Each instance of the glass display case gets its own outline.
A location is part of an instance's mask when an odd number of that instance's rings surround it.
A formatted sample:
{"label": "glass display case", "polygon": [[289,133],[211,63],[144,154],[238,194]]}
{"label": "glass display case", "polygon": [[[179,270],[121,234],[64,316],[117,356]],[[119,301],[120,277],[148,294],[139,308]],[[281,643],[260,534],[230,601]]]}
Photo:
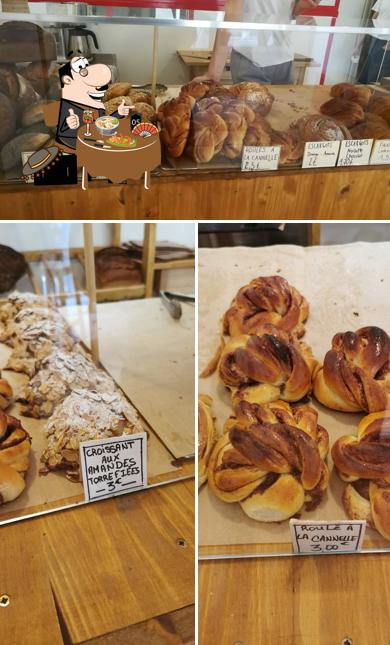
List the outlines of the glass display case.
{"label": "glass display case", "polygon": [[[0,523],[93,500],[85,488],[91,477],[99,478],[100,498],[125,493],[134,474],[126,471],[129,461],[116,453],[114,465],[112,447],[142,434],[145,448],[142,461],[146,487],[161,485],[193,476],[194,444],[194,316],[193,297],[184,297],[180,319],[174,319],[160,298],[151,297],[150,273],[158,269],[154,224],[141,225],[121,233],[119,225],[115,225],[110,238],[109,225],[51,223],[14,225],[2,223],[0,227],[0,469]],[[84,444],[107,447],[108,457],[96,466],[81,463]],[[191,266],[188,260],[177,260],[180,266]],[[188,224],[188,240],[193,236],[193,227]],[[193,290],[190,277],[186,290]],[[122,473],[116,477],[116,464]],[[169,290],[161,292],[168,298]]]}
{"label": "glass display case", "polygon": [[[108,115],[117,113],[120,105],[129,107],[124,118],[140,113],[142,121],[158,124],[163,151],[161,165],[156,172],[194,173],[202,171],[274,170],[288,168],[389,164],[390,136],[390,14],[386,4],[369,0],[324,0],[309,10],[306,2],[187,2],[124,2],[26,2],[3,0],[0,18],[0,106],[2,116],[0,134],[0,161],[2,182],[25,181],[24,162],[33,151],[64,145],[63,131],[77,131],[74,109],[67,104],[63,115],[64,97],[78,108],[84,103],[75,89],[80,78],[87,104]],[[49,172],[36,183],[63,183]],[[100,77],[88,88],[93,64]],[[68,168],[70,159],[61,162]]]}
{"label": "glass display case", "polygon": [[[389,360],[390,356],[389,303],[386,276],[389,269],[390,225],[384,224],[374,239],[382,241],[324,245],[302,246],[292,244],[255,247],[224,245],[224,236],[220,248],[199,248],[199,487],[199,555],[203,559],[302,554],[389,551],[390,539],[388,528],[390,462],[388,456],[388,433],[390,417]],[[339,228],[344,239],[353,239],[356,232],[351,224],[324,225],[337,240]],[[365,239],[373,239],[367,230]]]}

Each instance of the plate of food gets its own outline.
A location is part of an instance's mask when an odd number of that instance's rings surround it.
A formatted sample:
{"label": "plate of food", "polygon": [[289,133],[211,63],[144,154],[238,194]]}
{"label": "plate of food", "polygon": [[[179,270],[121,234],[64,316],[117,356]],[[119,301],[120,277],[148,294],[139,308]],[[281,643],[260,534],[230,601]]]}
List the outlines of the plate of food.
{"label": "plate of food", "polygon": [[107,139],[107,143],[108,143],[114,146],[129,148],[134,148],[137,144],[136,139],[130,135],[114,134]]}
{"label": "plate of food", "polygon": [[100,133],[106,136],[110,136],[114,134],[118,128],[119,124],[119,120],[117,117],[109,116],[103,116],[98,118],[95,122],[96,127]]}

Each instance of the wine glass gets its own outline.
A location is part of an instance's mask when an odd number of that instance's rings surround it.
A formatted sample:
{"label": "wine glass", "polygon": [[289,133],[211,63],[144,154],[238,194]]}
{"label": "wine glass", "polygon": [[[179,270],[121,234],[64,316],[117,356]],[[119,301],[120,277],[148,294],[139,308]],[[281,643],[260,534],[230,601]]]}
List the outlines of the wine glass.
{"label": "wine glass", "polygon": [[94,122],[93,115],[93,110],[88,109],[84,109],[83,112],[83,121],[86,125],[86,131],[84,135],[84,136],[88,137],[91,136],[90,128],[90,124]]}

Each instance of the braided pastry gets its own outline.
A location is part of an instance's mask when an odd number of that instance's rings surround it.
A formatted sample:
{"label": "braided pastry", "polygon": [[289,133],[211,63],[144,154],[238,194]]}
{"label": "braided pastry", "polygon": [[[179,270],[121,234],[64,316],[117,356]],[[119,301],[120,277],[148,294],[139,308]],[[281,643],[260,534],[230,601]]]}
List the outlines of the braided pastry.
{"label": "braided pastry", "polygon": [[372,413],[364,417],[358,425],[357,436],[344,436],[339,438],[332,447],[332,457],[341,478],[348,483],[344,491],[342,499],[347,515],[352,519],[364,519],[384,537],[390,541],[390,410],[382,412]]}
{"label": "braided pastry", "polygon": [[291,129],[290,131],[286,132],[272,130],[270,144],[274,146],[280,146],[280,151],[279,164],[282,165],[293,163],[300,160],[303,156],[304,152],[304,143],[296,130]]}
{"label": "braided pastry", "polygon": [[274,97],[266,86],[256,82],[243,82],[233,85],[230,89],[231,93],[236,97],[242,100],[253,110],[261,116],[266,116],[271,110],[274,101]]}
{"label": "braided pastry", "polygon": [[314,394],[321,403],[330,408],[341,411],[352,412],[364,411],[369,412],[383,411],[390,406],[390,339],[386,332],[377,327],[366,327],[353,332],[339,333],[335,335],[332,341],[332,349],[326,353],[323,366],[317,371],[314,381]]}
{"label": "braided pastry", "polygon": [[351,135],[348,129],[343,125],[330,118],[319,115],[310,115],[299,118],[299,120],[290,125],[290,129],[297,131],[298,135],[304,142],[325,141],[341,141],[347,139],[351,139]]}
{"label": "braided pastry", "polygon": [[211,408],[212,404],[212,398],[205,395],[199,395],[198,402],[198,488],[207,480],[207,466],[212,449],[215,442],[215,433],[213,417]]}
{"label": "braided pastry", "polygon": [[223,143],[222,155],[230,159],[234,159],[241,155],[244,140],[249,124],[253,122],[255,118],[254,112],[245,103],[234,100],[228,103],[221,115],[227,126],[228,130],[228,134]]}
{"label": "braided pastry", "polygon": [[235,417],[229,419],[225,426],[226,431],[216,444],[209,461],[208,474],[209,487],[216,496],[226,502],[238,502],[249,517],[261,522],[278,522],[292,517],[304,507],[308,511],[313,510],[320,502],[328,485],[329,474],[325,461],[329,441],[327,431],[317,424],[317,412],[307,405],[292,407],[281,401],[260,405],[252,405],[245,402],[235,402]]}
{"label": "braided pastry", "polygon": [[1,371],[0,374],[0,410],[4,410],[10,405],[11,399],[13,395],[13,391],[11,386],[7,380],[1,377]]}
{"label": "braided pastry", "polygon": [[257,277],[238,291],[223,319],[224,333],[234,336],[240,334],[253,334],[266,323],[270,323],[285,331],[292,332],[300,338],[305,332],[303,324],[309,316],[309,306],[305,298],[291,285],[282,277],[277,276]]}
{"label": "braided pastry", "polygon": [[339,98],[354,102],[358,104],[363,108],[366,108],[373,94],[373,90],[365,85],[355,85],[348,83],[340,83],[333,86],[330,93],[332,97]]}
{"label": "braided pastry", "polygon": [[194,105],[195,101],[191,96],[183,95],[162,103],[158,109],[157,117],[161,124],[160,136],[170,156],[176,158],[182,155],[186,146],[190,129],[191,112]]}
{"label": "braided pastry", "polygon": [[365,116],[363,108],[357,103],[341,98],[333,98],[320,106],[320,112],[325,115],[333,118],[338,122],[349,128],[363,121]]}
{"label": "braided pastry", "polygon": [[21,494],[25,487],[24,475],[28,468],[31,439],[29,435],[23,428],[20,422],[15,418],[11,416],[7,416],[4,412],[0,410],[0,505],[13,500]]}
{"label": "braided pastry", "polygon": [[243,335],[233,337],[222,350],[218,366],[219,376],[224,385],[233,390],[237,388],[244,388],[244,396],[254,396],[257,401],[282,399],[291,402],[298,401],[304,397],[311,391],[312,383],[312,375],[317,363],[313,357],[310,348],[303,343],[296,340],[293,336],[271,324],[267,324],[257,331],[257,335]]}
{"label": "braided pastry", "polygon": [[223,110],[223,105],[218,97],[212,96],[214,97],[206,97],[198,101],[195,105],[196,111],[209,111],[213,112],[217,114],[221,114]]}
{"label": "braided pastry", "polygon": [[247,132],[245,136],[244,143],[245,146],[269,146],[271,143],[271,135],[272,129],[270,125],[266,119],[260,115],[256,114],[255,119],[248,126]]}
{"label": "braided pastry", "polygon": [[353,139],[376,139],[374,140],[390,139],[390,126],[385,119],[375,114],[370,113],[366,113],[364,121],[350,129]]}
{"label": "braided pastry", "polygon": [[224,120],[217,114],[207,110],[194,113],[191,123],[186,151],[191,158],[198,163],[206,163],[212,160],[214,156],[220,152],[225,140],[228,135],[228,128]]}
{"label": "braided pastry", "polygon": [[368,112],[375,114],[383,118],[388,124],[390,126],[390,96],[381,96],[372,100],[367,108]]}
{"label": "braided pastry", "polygon": [[180,93],[182,97],[186,95],[192,97],[197,100],[204,98],[207,94],[211,95],[218,84],[214,81],[210,80],[198,81],[192,80],[187,84],[182,87]]}

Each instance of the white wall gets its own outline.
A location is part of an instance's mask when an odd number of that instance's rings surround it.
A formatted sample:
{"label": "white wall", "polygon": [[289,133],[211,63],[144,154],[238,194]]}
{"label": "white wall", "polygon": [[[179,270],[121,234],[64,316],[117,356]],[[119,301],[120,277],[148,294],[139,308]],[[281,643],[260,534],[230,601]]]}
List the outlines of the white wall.
{"label": "white wall", "polygon": [[[45,222],[44,224],[38,223],[17,223],[9,224],[0,222],[0,243],[14,248],[19,251],[40,250],[55,248],[79,247],[83,245],[82,223],[59,223]],[[193,223],[157,223],[157,240],[167,240],[183,244],[192,248],[195,248],[195,229]],[[95,223],[93,229],[95,246],[109,245],[111,241],[110,233],[111,225],[104,223]],[[143,234],[143,223],[122,223],[122,241],[137,240],[142,240]]]}

